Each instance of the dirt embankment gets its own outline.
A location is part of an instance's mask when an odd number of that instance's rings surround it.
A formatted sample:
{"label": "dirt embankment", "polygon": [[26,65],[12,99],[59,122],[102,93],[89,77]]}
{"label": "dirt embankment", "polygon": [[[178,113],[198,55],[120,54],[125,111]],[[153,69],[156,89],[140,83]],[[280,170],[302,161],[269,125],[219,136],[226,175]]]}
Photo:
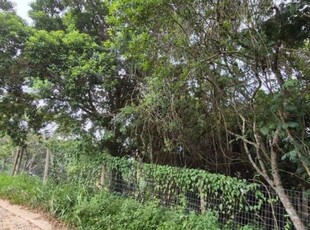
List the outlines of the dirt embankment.
{"label": "dirt embankment", "polygon": [[0,199],[0,230],[67,230],[69,229],[59,224],[48,219],[47,217],[40,213],[35,212],[21,206],[15,205],[10,204],[8,201]]}

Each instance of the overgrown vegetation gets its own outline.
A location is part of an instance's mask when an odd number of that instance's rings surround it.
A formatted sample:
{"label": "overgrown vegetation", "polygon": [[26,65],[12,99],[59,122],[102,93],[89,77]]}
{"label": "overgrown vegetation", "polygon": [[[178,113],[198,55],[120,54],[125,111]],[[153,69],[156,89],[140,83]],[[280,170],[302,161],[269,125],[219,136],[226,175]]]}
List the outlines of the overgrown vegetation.
{"label": "overgrown vegetation", "polygon": [[[28,138],[30,134],[40,135],[54,124],[63,139],[79,140],[88,144],[86,150],[75,155],[90,155],[99,160],[103,151],[113,156],[129,157],[144,163],[203,169],[212,172],[249,180],[257,180],[272,187],[285,208],[295,228],[299,230],[307,229],[305,224],[285,189],[299,190],[306,196],[310,190],[310,118],[310,71],[309,67],[310,49],[310,11],[309,0],[284,1],[266,0],[214,0],[210,1],[194,0],[96,0],[92,1],[72,0],[33,0],[29,14],[34,23],[30,26],[16,14],[13,3],[8,0],[0,0],[0,137],[10,138],[12,146],[0,149],[0,157],[7,158],[12,147],[16,149],[12,174],[18,173],[22,160],[29,155]],[[80,175],[73,175],[81,165],[72,164],[69,173],[78,180]],[[310,206],[308,200],[303,199],[305,208]],[[55,135],[54,131],[45,133],[47,137]],[[46,179],[48,171],[46,166],[44,170]],[[50,155],[47,145],[46,157]],[[1,143],[8,143],[3,139]]]}
{"label": "overgrown vegetation", "polygon": [[163,208],[155,201],[142,204],[130,199],[111,194],[104,191],[98,191],[91,188],[76,184],[55,184],[51,183],[44,186],[37,178],[24,175],[13,177],[6,174],[0,174],[0,196],[8,199],[14,203],[27,205],[47,211],[66,222],[80,229],[98,230],[99,229],[130,229],[134,230],[139,229],[156,229],[160,230],[185,229],[212,229],[210,230],[222,229],[215,214],[209,211],[203,215],[198,215],[194,213],[185,214],[181,209],[170,210]]}

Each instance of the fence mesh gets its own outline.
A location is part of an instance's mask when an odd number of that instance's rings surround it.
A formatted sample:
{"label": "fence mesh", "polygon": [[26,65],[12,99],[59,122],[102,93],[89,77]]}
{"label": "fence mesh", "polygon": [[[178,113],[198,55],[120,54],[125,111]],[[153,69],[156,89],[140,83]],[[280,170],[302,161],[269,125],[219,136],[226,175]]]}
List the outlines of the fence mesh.
{"label": "fence mesh", "polygon": [[[262,185],[255,191],[251,191],[240,195],[239,199],[234,200],[227,203],[227,201],[223,202],[223,198],[221,193],[221,189],[214,193],[206,193],[202,194],[197,191],[189,189],[185,191],[181,188],[177,188],[172,185],[166,185],[171,190],[164,190],[157,186],[156,182],[150,178],[144,178],[138,182],[131,177],[123,176],[121,172],[113,170],[112,171],[106,170],[102,186],[112,191],[122,195],[131,197],[140,201],[144,201],[153,198],[159,199],[162,205],[169,207],[178,205],[185,208],[187,212],[193,211],[199,213],[203,213],[209,210],[217,213],[220,222],[226,227],[230,229],[240,229],[245,226],[250,226],[256,229],[272,230],[277,229],[286,230],[295,229],[283,205],[274,190],[270,187]],[[285,190],[287,194],[305,225],[310,229],[310,204],[306,193],[299,191]],[[256,194],[259,190],[259,196]]]}
{"label": "fence mesh", "polygon": [[[154,176],[148,176],[148,173],[141,171],[134,164],[126,170],[126,172],[105,165],[104,167],[94,169],[93,175],[93,179],[99,181],[96,186],[124,196],[133,198],[141,202],[151,199],[158,199],[163,206],[170,207],[176,206],[184,208],[185,212],[189,212],[204,213],[210,210],[217,213],[220,222],[228,229],[240,229],[245,226],[250,226],[255,229],[262,229],[266,230],[277,229],[289,230],[294,228],[286,211],[274,190],[269,186],[261,185],[254,190],[244,192],[240,191],[240,196],[236,199],[228,201],[224,199],[222,187],[216,190],[202,192],[195,188],[186,188],[178,186],[171,180],[164,181],[165,186],[159,186],[158,182]],[[285,190],[286,193],[296,210],[298,215],[306,226],[310,230],[310,206],[309,197],[306,192],[291,190]],[[35,156],[22,163],[23,168],[32,175],[43,176],[44,167],[44,153]],[[50,176],[53,176],[53,171],[57,172],[58,178],[61,173],[62,179],[67,177],[63,165],[55,167],[55,160],[51,162]],[[7,160],[7,164],[13,160],[13,157]],[[0,166],[4,170],[4,163]]]}

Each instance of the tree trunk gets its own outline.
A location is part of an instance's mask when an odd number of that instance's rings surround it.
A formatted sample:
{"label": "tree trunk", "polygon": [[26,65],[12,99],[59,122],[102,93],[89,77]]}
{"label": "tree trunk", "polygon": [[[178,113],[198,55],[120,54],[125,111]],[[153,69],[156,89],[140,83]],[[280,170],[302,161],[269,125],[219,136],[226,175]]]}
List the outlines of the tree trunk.
{"label": "tree trunk", "polygon": [[[257,143],[253,143],[249,141],[244,139],[244,147],[248,155],[250,161],[253,166],[258,173],[265,178],[268,183],[275,191],[280,200],[284,207],[296,230],[306,230],[306,228],[300,217],[298,215],[296,210],[291,201],[287,195],[282,185],[281,178],[279,173],[278,160],[278,156],[277,152],[279,144],[278,145],[279,139],[279,128],[277,128],[272,139],[269,140],[270,152],[270,162],[271,166],[272,178],[270,178],[268,174],[263,161],[258,159],[260,164],[261,169],[254,161],[249,153],[249,149],[247,148],[247,144],[251,144],[253,147],[254,145],[257,150],[258,148],[257,155],[259,158],[259,154],[260,148],[261,150],[263,146],[257,137],[255,142]],[[245,120],[242,116],[243,120],[243,125],[242,129],[244,135],[245,131]],[[258,138],[259,136],[256,132],[255,134]]]}
{"label": "tree trunk", "polygon": [[43,183],[44,185],[47,184],[48,178],[49,167],[50,161],[51,153],[49,148],[47,148],[46,153],[45,165],[43,179]]}
{"label": "tree trunk", "polygon": [[281,178],[279,173],[278,162],[278,158],[276,149],[275,149],[278,143],[278,128],[274,135],[272,142],[270,142],[271,150],[271,159],[270,157],[271,163],[271,167],[273,179],[273,186],[282,203],[292,222],[296,230],[306,230],[306,228],[300,217],[298,216],[297,212],[289,198],[285,192],[281,182]]}
{"label": "tree trunk", "polygon": [[285,193],[284,189],[281,187],[276,187],[275,189],[283,205],[291,220],[296,230],[306,230],[306,228],[304,224],[298,215],[295,208],[293,206],[287,195]]}

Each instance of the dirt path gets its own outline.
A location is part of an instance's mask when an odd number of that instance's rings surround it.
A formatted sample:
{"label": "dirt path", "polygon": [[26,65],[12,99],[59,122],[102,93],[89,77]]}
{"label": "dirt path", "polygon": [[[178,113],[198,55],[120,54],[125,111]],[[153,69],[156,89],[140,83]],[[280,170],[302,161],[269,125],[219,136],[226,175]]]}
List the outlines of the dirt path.
{"label": "dirt path", "polygon": [[8,201],[0,199],[0,230],[67,230],[67,228],[61,226],[50,221],[43,215],[26,209],[26,208],[16,205],[11,205]]}

